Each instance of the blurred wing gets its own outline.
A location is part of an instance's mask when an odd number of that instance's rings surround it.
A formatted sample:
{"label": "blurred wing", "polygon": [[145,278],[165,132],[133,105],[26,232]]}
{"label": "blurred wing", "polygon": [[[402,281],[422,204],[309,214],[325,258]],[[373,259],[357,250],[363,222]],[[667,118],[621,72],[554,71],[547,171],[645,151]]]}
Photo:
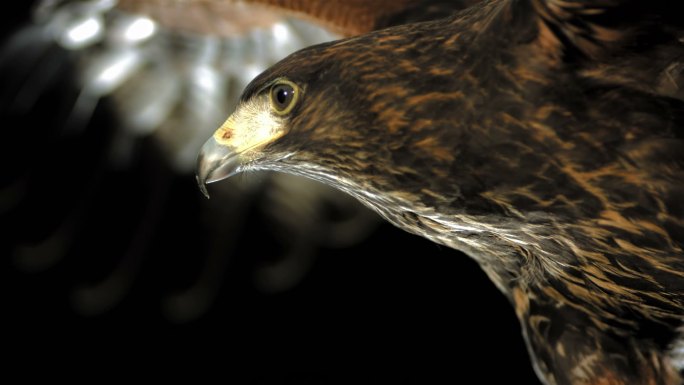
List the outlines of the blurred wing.
{"label": "blurred wing", "polygon": [[355,35],[390,26],[411,22],[425,21],[443,17],[476,3],[481,0],[422,0],[418,1],[410,0],[332,0],[328,1],[306,0],[257,0],[243,1],[219,0],[192,0],[188,1],[166,0],[121,0],[118,5],[121,9],[149,15],[167,27],[202,33],[208,33],[224,35],[263,24],[283,13],[293,16],[312,20],[334,32],[349,36]]}
{"label": "blurred wing", "polygon": [[[13,35],[0,48],[0,117],[9,130],[0,145],[2,178],[0,182],[0,228],[6,230],[0,246],[11,256],[12,266],[22,271],[43,272],[69,259],[77,261],[57,280],[64,283],[78,313],[88,315],[105,313],[138,294],[132,284],[143,273],[144,261],[153,260],[167,244],[180,259],[186,256],[199,263],[197,270],[181,269],[189,274],[189,285],[163,298],[165,317],[180,322],[200,317],[211,307],[222,285],[228,259],[239,258],[238,246],[249,242],[240,233],[259,233],[262,240],[273,235],[273,249],[258,254],[268,256],[254,267],[254,287],[267,293],[292,289],[310,270],[322,247],[342,247],[354,244],[372,232],[378,219],[350,198],[323,185],[283,175],[265,175],[256,180],[239,180],[221,187],[210,203],[197,194],[192,171],[201,142],[223,121],[252,77],[297,49],[341,37],[312,24],[284,16],[275,7],[233,7],[231,12],[210,8],[212,2],[174,2],[154,15],[185,23],[188,31],[200,31],[203,26],[219,27],[224,35],[196,34],[162,28],[156,19],[114,9],[110,0],[38,1],[33,12],[33,22]],[[98,255],[104,278],[73,289],[73,282],[90,275],[89,265],[81,261],[85,255]],[[247,218],[262,218],[270,230],[248,231]],[[17,163],[23,143],[32,143],[35,150],[31,159]],[[153,234],[166,233],[166,225],[183,233],[162,242]],[[209,243],[202,246],[195,234],[208,234]],[[108,212],[111,201],[123,203]],[[174,220],[162,219],[173,211]],[[147,274],[141,281],[151,282]]]}

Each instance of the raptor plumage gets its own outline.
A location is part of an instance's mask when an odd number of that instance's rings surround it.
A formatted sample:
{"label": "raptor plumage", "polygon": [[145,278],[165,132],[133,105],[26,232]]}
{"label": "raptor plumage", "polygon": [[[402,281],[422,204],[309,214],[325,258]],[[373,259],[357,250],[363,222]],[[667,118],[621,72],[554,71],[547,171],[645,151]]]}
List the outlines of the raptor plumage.
{"label": "raptor plumage", "polygon": [[[539,377],[547,384],[681,384],[681,347],[676,346],[684,314],[684,140],[684,24],[667,1],[494,0],[459,4],[462,10],[447,18],[404,24],[301,50],[258,76],[244,92],[240,106],[207,144],[199,159],[199,182],[214,181],[244,170],[275,170],[306,176],[348,192],[401,228],[473,256],[515,307]],[[274,99],[284,83],[297,95],[285,114],[274,110]]]}

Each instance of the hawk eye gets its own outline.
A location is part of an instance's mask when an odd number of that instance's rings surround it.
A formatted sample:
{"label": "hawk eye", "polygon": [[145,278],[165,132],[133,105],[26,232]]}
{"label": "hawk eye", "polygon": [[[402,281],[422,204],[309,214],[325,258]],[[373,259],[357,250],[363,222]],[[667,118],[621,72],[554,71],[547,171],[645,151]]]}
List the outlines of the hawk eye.
{"label": "hawk eye", "polygon": [[275,112],[281,115],[284,115],[290,112],[296,104],[299,96],[299,91],[297,86],[292,82],[281,80],[272,86],[270,90],[270,103]]}

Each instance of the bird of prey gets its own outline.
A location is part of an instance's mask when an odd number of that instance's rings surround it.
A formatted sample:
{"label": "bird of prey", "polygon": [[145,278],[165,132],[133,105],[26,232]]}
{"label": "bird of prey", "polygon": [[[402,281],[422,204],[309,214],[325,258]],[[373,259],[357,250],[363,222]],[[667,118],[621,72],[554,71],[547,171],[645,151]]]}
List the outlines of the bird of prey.
{"label": "bird of prey", "polygon": [[197,160],[200,187],[244,171],[271,170],[300,175],[326,183],[352,195],[398,227],[473,257],[515,308],[537,375],[545,384],[682,384],[684,348],[679,335],[684,317],[684,22],[670,1],[604,0],[490,0],[463,2],[351,1],[345,2],[261,1],[312,15],[336,24],[352,37],[299,50],[261,74],[247,86],[235,111],[205,144]]}

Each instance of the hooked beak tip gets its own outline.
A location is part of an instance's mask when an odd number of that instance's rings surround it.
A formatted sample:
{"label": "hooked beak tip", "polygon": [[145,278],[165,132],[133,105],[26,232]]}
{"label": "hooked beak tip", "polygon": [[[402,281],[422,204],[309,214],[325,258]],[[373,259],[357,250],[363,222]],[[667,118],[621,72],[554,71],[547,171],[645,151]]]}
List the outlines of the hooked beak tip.
{"label": "hooked beak tip", "polygon": [[210,199],[210,196],[206,187],[206,182],[198,175],[196,175],[196,180],[198,184],[198,186],[202,194],[208,199]]}
{"label": "hooked beak tip", "polygon": [[210,198],[205,184],[216,182],[229,177],[235,174],[239,171],[240,163],[238,154],[229,147],[219,144],[212,136],[203,146],[197,158],[196,179],[198,183],[200,190],[206,198]]}

